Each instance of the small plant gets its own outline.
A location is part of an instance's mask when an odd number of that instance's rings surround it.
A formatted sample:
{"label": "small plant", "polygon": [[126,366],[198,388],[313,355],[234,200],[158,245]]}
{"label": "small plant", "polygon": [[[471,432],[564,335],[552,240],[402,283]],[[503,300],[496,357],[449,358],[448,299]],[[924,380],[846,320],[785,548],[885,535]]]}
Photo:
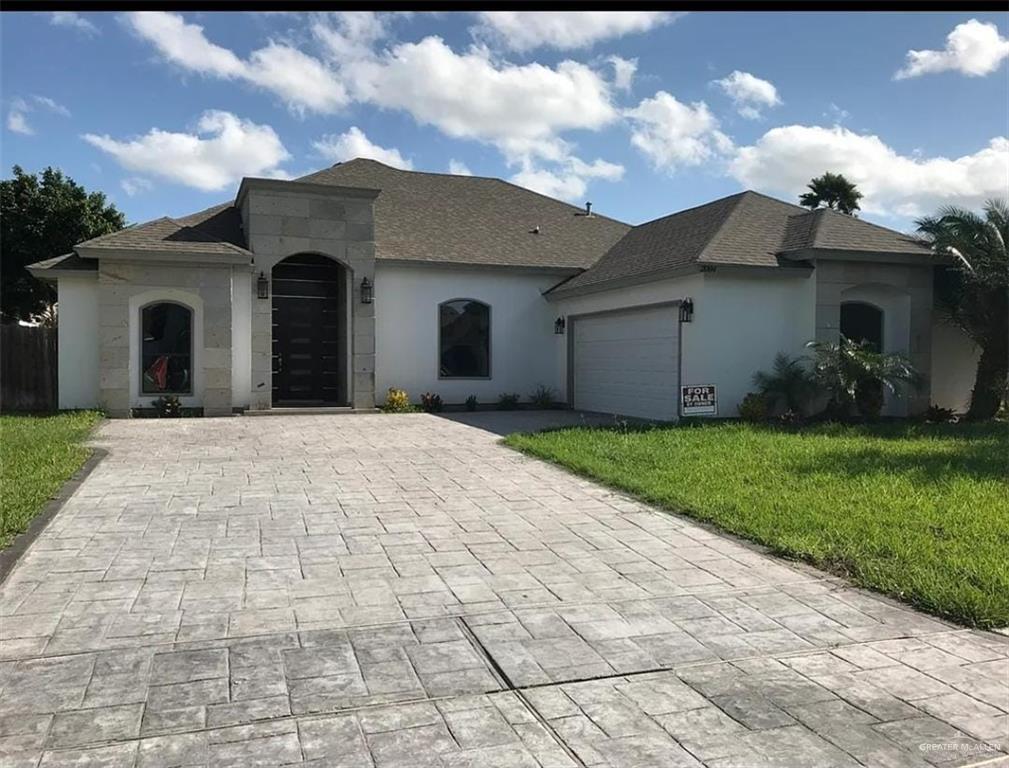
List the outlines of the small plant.
{"label": "small plant", "polygon": [[791,409],[787,409],[774,419],[780,426],[798,426],[802,424],[804,420],[802,414]]}
{"label": "small plant", "polygon": [[762,423],[767,421],[770,409],[768,396],[762,393],[757,393],[751,392],[746,395],[738,407],[739,415],[744,421],[752,423]]}
{"label": "small plant", "polygon": [[540,384],[529,397],[531,404],[535,407],[541,409],[550,409],[556,401],[557,397],[557,393],[553,388]]}
{"label": "small plant", "polygon": [[753,375],[752,380],[758,392],[766,397],[769,411],[778,410],[791,410],[802,413],[816,391],[816,384],[806,367],[803,360],[791,357],[784,353],[779,353],[774,359],[771,372],[759,371]]}
{"label": "small plant", "polygon": [[182,407],[178,397],[173,395],[165,395],[153,400],[152,404],[160,418],[180,418],[182,415]]}
{"label": "small plant", "polygon": [[433,393],[424,393],[421,397],[421,406],[424,411],[428,413],[432,413],[441,412],[443,409],[443,402],[440,395]]}
{"label": "small plant", "polygon": [[391,413],[398,413],[411,412],[415,408],[411,405],[408,393],[404,390],[391,387],[388,390],[386,400],[382,408],[383,411]]}
{"label": "small plant", "polygon": [[521,397],[518,393],[500,393],[498,400],[498,409],[507,411],[514,410],[518,407]]}
{"label": "small plant", "polygon": [[951,409],[943,408],[937,405],[933,404],[924,412],[924,418],[926,422],[933,423],[949,423],[956,420],[955,412]]}
{"label": "small plant", "polygon": [[476,395],[471,395],[466,398],[465,403],[466,410],[471,412],[476,411],[478,405],[478,401]]}

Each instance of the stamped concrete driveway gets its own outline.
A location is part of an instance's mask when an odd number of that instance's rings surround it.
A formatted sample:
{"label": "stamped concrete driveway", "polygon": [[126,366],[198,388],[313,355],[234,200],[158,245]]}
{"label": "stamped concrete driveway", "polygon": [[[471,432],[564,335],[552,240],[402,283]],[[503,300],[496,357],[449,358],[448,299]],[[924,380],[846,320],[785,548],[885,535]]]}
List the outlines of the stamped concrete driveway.
{"label": "stamped concrete driveway", "polygon": [[453,768],[600,766],[907,766],[975,764],[1005,757],[1009,703],[1009,646],[1005,637],[960,629],[866,593],[808,568],[785,562],[499,446],[497,434],[570,415],[516,413],[452,419],[423,415],[304,416],[105,423],[95,441],[110,452],[11,573],[0,594],[0,764],[7,766],[437,766]]}

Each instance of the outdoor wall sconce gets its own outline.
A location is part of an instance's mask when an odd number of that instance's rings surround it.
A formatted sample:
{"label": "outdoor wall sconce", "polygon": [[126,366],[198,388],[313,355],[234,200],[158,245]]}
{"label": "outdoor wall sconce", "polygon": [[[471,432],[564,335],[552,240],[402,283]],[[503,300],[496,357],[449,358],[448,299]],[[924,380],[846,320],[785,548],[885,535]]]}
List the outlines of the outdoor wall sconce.
{"label": "outdoor wall sconce", "polygon": [[563,335],[565,331],[566,322],[564,317],[559,317],[555,320],[554,327],[554,333],[558,335]]}
{"label": "outdoor wall sconce", "polygon": [[692,322],[694,311],[694,307],[693,300],[688,297],[681,301],[679,312],[679,318],[681,322],[687,323]]}
{"label": "outdoor wall sconce", "polygon": [[259,299],[265,299],[269,298],[269,282],[262,270],[257,280],[257,295]]}
{"label": "outdoor wall sconce", "polygon": [[361,282],[360,287],[360,299],[362,304],[369,304],[373,303],[374,296],[373,295],[373,286],[370,280],[366,277],[364,277]]}

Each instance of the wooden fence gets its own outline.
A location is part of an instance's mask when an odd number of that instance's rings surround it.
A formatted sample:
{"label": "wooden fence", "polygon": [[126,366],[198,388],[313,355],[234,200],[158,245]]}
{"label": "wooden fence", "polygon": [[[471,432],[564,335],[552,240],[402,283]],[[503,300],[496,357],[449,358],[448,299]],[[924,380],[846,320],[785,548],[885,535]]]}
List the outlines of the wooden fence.
{"label": "wooden fence", "polygon": [[57,385],[58,380],[57,355],[57,329],[3,324],[0,328],[0,408],[3,412],[55,410],[58,406]]}

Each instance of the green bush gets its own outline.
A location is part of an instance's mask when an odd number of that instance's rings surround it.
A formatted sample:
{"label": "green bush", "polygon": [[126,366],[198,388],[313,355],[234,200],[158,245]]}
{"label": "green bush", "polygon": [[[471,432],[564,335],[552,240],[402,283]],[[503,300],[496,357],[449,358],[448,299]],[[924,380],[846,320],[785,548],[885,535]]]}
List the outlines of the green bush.
{"label": "green bush", "polygon": [[478,405],[478,401],[476,395],[471,395],[466,398],[465,402],[465,406],[467,411],[476,411]]}
{"label": "green bush", "polygon": [[500,393],[498,400],[498,410],[514,410],[517,408],[521,398],[520,394],[514,393]]}
{"label": "green bush", "polygon": [[182,416],[182,408],[181,403],[178,397],[173,395],[166,395],[158,398],[152,401],[152,405],[156,410],[159,417],[164,418],[178,418]]}
{"label": "green bush", "polygon": [[540,384],[529,397],[531,404],[537,408],[548,409],[552,407],[557,399],[557,393],[553,388]]}
{"label": "green bush", "polygon": [[769,404],[769,398],[764,394],[751,392],[746,395],[738,407],[739,415],[744,421],[752,423],[761,423],[767,421],[770,409]]}

